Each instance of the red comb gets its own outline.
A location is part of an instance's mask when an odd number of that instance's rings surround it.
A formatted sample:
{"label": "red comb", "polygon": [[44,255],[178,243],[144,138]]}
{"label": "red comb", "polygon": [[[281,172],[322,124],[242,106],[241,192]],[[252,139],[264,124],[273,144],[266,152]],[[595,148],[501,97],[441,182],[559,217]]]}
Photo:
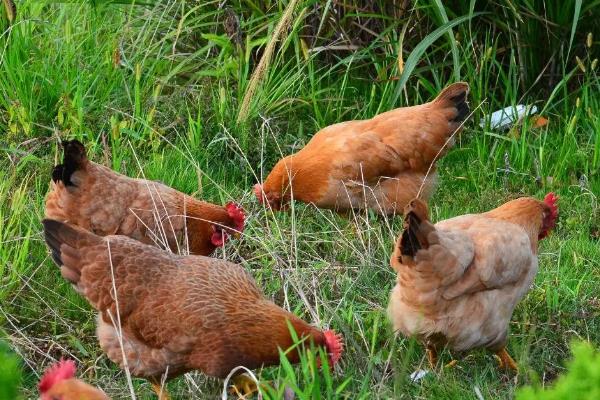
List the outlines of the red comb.
{"label": "red comb", "polygon": [[257,198],[259,203],[263,203],[263,192],[262,185],[259,183],[258,183],[254,185],[253,189],[254,193]]}
{"label": "red comb", "polygon": [[228,214],[233,220],[235,225],[234,228],[241,233],[244,229],[245,223],[245,214],[243,209],[237,204],[233,202],[230,202],[226,204],[225,208]]}
{"label": "red comb", "polygon": [[556,196],[552,191],[545,196],[544,201],[550,208],[551,210],[551,215],[555,221],[558,216],[558,208],[557,204],[556,204],[559,198],[560,197]]}
{"label": "red comb", "polygon": [[76,368],[75,362],[73,360],[69,360],[61,359],[61,360],[48,368],[42,377],[38,385],[39,393],[43,393],[47,391],[55,384],[60,381],[72,378],[75,376]]}
{"label": "red comb", "polygon": [[330,366],[335,365],[340,359],[343,352],[344,346],[343,339],[341,335],[336,333],[332,330],[324,331],[325,340],[325,344],[329,357]]}
{"label": "red comb", "polygon": [[548,206],[550,210],[550,214],[545,216],[541,229],[540,233],[538,236],[538,241],[548,236],[550,231],[555,228],[556,224],[559,214],[557,203],[559,197],[551,192],[546,195],[544,199],[544,203]]}

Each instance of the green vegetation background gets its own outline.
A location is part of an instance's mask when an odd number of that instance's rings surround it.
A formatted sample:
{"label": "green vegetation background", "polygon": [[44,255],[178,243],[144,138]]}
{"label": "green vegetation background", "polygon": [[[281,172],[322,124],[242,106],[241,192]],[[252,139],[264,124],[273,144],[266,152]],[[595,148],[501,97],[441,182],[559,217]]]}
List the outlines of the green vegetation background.
{"label": "green vegetation background", "polygon": [[[600,84],[598,71],[600,1],[499,0],[495,2],[387,1],[193,1],[129,2],[21,0],[11,22],[0,6],[0,265],[0,329],[23,362],[23,397],[35,399],[37,378],[54,357],[68,356],[77,360],[81,376],[116,398],[127,398],[126,377],[102,355],[94,336],[94,316],[89,306],[60,277],[42,242],[40,222],[52,167],[61,157],[58,138],[78,138],[87,144],[91,158],[128,175],[160,180],[185,192],[216,202],[239,200],[250,214],[247,235],[218,254],[248,267],[269,296],[309,321],[342,331],[348,346],[340,369],[331,374],[314,372],[309,363],[259,371],[261,377],[297,387],[298,398],[512,398],[520,384],[550,385],[563,371],[572,338],[600,345],[600,207]],[[428,101],[448,82],[467,80],[473,113],[454,149],[439,162],[440,186],[431,203],[433,220],[490,209],[517,195],[560,194],[561,220],[555,233],[541,244],[539,273],[528,297],[519,304],[512,320],[509,349],[522,368],[518,378],[499,372],[489,354],[477,351],[460,362],[457,368],[411,383],[408,374],[427,365],[422,348],[411,340],[393,337],[384,312],[395,277],[387,262],[402,220],[385,220],[364,212],[348,219],[298,203],[288,214],[271,214],[255,203],[250,189],[281,155],[297,150],[320,128],[339,121],[369,117],[392,108]],[[488,122],[491,111],[519,104],[534,104],[550,124],[535,130],[527,119],[508,132],[491,129]],[[222,383],[195,373],[168,384],[175,399],[217,397]],[[133,380],[138,398],[151,398],[151,390],[145,381]]]}

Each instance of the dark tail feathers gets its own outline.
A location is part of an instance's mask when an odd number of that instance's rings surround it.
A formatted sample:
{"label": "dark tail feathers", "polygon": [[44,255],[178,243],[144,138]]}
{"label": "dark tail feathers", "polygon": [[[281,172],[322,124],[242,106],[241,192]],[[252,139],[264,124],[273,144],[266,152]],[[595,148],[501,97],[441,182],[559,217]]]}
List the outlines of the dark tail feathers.
{"label": "dark tail feathers", "polygon": [[418,251],[423,248],[427,248],[429,245],[427,238],[428,235],[434,228],[429,221],[428,209],[426,203],[418,199],[413,199],[406,207],[404,211],[405,218],[404,223],[404,228],[399,245],[400,247],[400,253],[403,259],[402,262],[407,263],[405,257],[414,258]]}
{"label": "dark tail feathers", "polygon": [[405,256],[414,257],[418,251],[422,248],[417,236],[417,231],[421,220],[412,212],[405,216],[405,226],[400,243],[401,249],[401,255]]}
{"label": "dark tail feathers", "polygon": [[100,243],[103,239],[81,228],[51,219],[45,219],[42,221],[44,228],[44,234],[45,240],[52,253],[52,257],[54,261],[61,268],[61,274],[65,279],[74,284],[76,289],[81,276],[81,268],[85,267],[82,262],[80,254],[83,248]]}
{"label": "dark tail feathers", "polygon": [[55,182],[62,181],[67,186],[75,186],[71,179],[72,174],[76,171],[82,168],[83,164],[87,159],[86,150],[82,143],[77,140],[72,140],[62,142],[64,151],[63,163],[55,166],[52,172],[52,180]]}
{"label": "dark tail feathers", "polygon": [[[65,223],[50,219],[45,219],[42,221],[44,228],[44,237],[46,242],[52,253],[52,257],[55,263],[60,266],[63,264],[61,257],[61,252],[60,248],[62,244],[66,242],[69,244],[77,239],[77,231],[72,227]],[[65,240],[65,236],[69,240]]]}
{"label": "dark tail feathers", "polygon": [[463,122],[469,114],[470,110],[467,98],[469,91],[469,85],[464,82],[459,82],[450,85],[447,87],[439,94],[435,100],[437,102],[446,102],[453,106],[457,109],[457,114],[451,122],[459,123]]}

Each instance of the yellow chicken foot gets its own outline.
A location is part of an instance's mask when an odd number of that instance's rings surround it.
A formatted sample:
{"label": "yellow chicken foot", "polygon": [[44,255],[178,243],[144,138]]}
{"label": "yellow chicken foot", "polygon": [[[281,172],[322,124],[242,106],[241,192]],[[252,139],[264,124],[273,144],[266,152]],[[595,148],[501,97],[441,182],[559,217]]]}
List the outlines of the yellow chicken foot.
{"label": "yellow chicken foot", "polygon": [[509,354],[506,349],[507,348],[502,348],[502,349],[495,353],[499,366],[500,369],[518,371],[518,367],[516,363]]}
{"label": "yellow chicken foot", "polygon": [[444,368],[452,368],[458,364],[458,360],[454,359],[444,365]]}
{"label": "yellow chicken foot", "polygon": [[158,400],[170,400],[170,397],[165,387],[160,384],[161,383],[151,382],[152,389],[154,390],[158,397]]}
{"label": "yellow chicken foot", "polygon": [[228,392],[233,395],[237,395],[239,399],[245,399],[250,397],[253,393],[258,392],[257,382],[250,376],[244,373],[236,376],[232,378],[233,382]]}
{"label": "yellow chicken foot", "polygon": [[430,366],[433,369],[435,369],[437,364],[438,358],[437,351],[433,348],[428,347],[426,350],[427,355]]}

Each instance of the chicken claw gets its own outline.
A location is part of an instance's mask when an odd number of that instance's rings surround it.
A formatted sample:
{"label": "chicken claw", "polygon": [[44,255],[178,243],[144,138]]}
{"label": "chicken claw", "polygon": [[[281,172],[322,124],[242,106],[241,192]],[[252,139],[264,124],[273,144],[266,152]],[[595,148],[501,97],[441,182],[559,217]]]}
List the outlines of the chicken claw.
{"label": "chicken claw", "polygon": [[516,363],[507,351],[504,346],[502,349],[495,353],[496,358],[498,362],[498,368],[506,370],[511,370],[516,372],[518,371],[518,367]]}
{"label": "chicken claw", "polygon": [[[438,359],[438,355],[436,349],[432,347],[427,347],[426,352],[430,366],[432,370],[435,370],[437,365]],[[448,363],[444,365],[444,368],[451,368],[455,366],[458,362],[457,360],[453,359]]]}

